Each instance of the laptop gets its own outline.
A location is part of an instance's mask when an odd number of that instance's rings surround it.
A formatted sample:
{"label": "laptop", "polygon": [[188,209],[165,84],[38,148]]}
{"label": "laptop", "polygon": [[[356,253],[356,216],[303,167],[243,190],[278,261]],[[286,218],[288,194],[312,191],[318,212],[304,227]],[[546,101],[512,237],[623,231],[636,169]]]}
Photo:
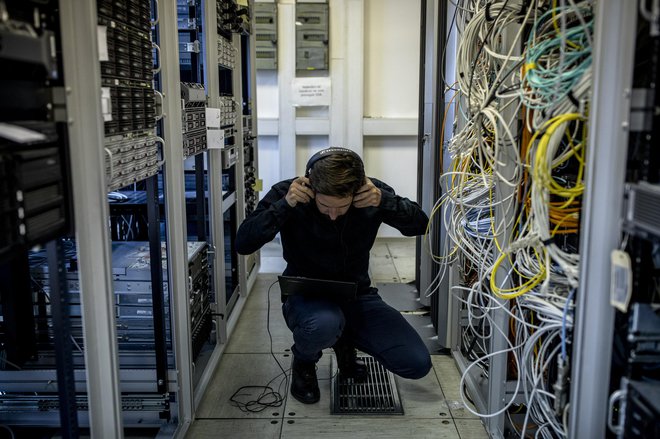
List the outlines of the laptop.
{"label": "laptop", "polygon": [[298,295],[345,301],[350,301],[356,299],[357,283],[309,278],[305,277],[287,276],[278,276],[283,301],[287,296]]}

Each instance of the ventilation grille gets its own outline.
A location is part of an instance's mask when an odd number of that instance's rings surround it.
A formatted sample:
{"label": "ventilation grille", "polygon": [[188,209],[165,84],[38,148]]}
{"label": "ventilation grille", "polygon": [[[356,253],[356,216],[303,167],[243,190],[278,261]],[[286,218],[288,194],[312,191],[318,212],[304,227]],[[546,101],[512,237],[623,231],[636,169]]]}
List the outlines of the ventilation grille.
{"label": "ventilation grille", "polygon": [[396,386],[394,375],[385,369],[371,355],[358,357],[365,362],[369,372],[368,377],[361,380],[343,377],[338,371],[336,361],[333,356],[332,377],[332,399],[331,404],[332,414],[340,415],[344,414],[375,415],[404,415],[403,409]]}
{"label": "ventilation grille", "polygon": [[627,188],[627,196],[629,204],[627,222],[636,228],[643,230],[660,237],[660,187],[646,183],[642,183],[637,185],[632,185]]}

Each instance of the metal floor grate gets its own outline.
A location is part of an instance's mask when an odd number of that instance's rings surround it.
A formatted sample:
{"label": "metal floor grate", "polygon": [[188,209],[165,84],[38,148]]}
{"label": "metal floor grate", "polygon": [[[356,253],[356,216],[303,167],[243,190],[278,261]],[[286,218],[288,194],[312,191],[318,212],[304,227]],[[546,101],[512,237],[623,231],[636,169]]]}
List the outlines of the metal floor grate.
{"label": "metal floor grate", "polygon": [[332,390],[331,413],[339,415],[344,414],[377,415],[404,415],[403,408],[398,393],[394,375],[377,362],[372,356],[359,356],[365,363],[369,371],[368,377],[362,380],[355,380],[351,378],[345,378],[339,373],[335,356],[332,362]]}

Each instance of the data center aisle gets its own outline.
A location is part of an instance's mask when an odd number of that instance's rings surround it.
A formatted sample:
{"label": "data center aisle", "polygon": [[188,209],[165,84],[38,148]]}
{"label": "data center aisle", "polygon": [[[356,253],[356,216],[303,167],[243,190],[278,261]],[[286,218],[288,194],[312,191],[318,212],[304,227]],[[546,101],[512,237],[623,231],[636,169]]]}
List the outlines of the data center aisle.
{"label": "data center aisle", "polygon": [[[262,272],[247,302],[240,320],[213,379],[208,388],[187,437],[192,439],[217,438],[327,438],[400,438],[404,437],[477,439],[487,437],[480,420],[468,412],[460,401],[458,386],[460,377],[452,359],[448,356],[432,355],[434,369],[421,380],[396,379],[405,414],[401,416],[339,416],[330,414],[330,373],[332,350],[325,352],[317,367],[322,400],[315,405],[304,405],[289,396],[281,407],[271,407],[257,413],[247,413],[230,404],[229,398],[242,386],[263,386],[269,384],[284,394],[286,390],[282,378],[268,383],[282,373],[271,353],[269,330],[272,337],[272,351],[286,371],[290,367],[292,336],[282,319],[276,273],[282,268],[281,253],[275,244],[267,246],[262,253]],[[388,282],[406,283],[414,279],[414,240],[384,240],[377,243],[372,252],[371,274],[373,280],[386,291]],[[421,313],[408,312],[406,319],[417,319]],[[420,331],[427,331],[423,325],[416,325]],[[430,332],[421,334],[427,339]]]}

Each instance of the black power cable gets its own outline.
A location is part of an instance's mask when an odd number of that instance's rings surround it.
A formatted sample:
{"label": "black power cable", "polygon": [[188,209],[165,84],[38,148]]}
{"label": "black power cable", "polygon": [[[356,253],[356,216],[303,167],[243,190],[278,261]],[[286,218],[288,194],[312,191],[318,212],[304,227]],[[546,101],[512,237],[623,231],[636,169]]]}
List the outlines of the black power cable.
{"label": "black power cable", "polygon": [[[258,413],[268,408],[281,407],[286,400],[289,378],[288,374],[290,369],[285,369],[275,355],[273,351],[273,341],[272,334],[270,330],[270,292],[273,286],[280,281],[275,281],[269,287],[267,293],[267,331],[270,342],[270,353],[282,372],[276,376],[263,386],[243,386],[236,390],[229,400],[232,405],[247,413]],[[271,385],[279,379],[280,380],[276,391]],[[284,384],[284,390],[282,390],[282,384]]]}

